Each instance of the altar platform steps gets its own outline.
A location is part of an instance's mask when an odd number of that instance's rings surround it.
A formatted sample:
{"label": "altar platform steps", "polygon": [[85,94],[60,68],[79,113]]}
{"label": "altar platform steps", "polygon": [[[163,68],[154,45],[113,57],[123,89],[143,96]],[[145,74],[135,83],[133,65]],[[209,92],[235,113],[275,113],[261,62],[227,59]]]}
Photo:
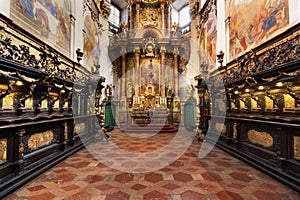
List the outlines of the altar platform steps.
{"label": "altar platform steps", "polygon": [[132,124],[125,127],[124,132],[131,133],[174,133],[178,131],[179,130],[175,127],[169,124]]}

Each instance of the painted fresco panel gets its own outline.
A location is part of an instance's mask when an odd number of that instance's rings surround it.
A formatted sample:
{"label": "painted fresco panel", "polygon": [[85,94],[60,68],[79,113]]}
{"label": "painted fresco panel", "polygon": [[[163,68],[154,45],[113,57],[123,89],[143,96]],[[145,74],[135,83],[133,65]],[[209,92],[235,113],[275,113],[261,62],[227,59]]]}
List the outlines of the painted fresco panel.
{"label": "painted fresco panel", "polygon": [[99,64],[100,53],[100,49],[98,43],[98,38],[96,22],[92,19],[91,15],[86,15],[85,19],[84,20],[84,32],[85,30],[84,37],[84,59],[83,57],[84,66],[86,66],[88,68],[94,67],[94,66]]}
{"label": "painted fresco panel", "polygon": [[51,46],[66,55],[70,55],[71,31],[71,23],[70,19],[71,9],[71,4],[69,0],[11,0],[11,18],[16,24],[30,33],[44,41]]}
{"label": "painted fresco panel", "polygon": [[214,65],[216,62],[216,51],[217,33],[216,25],[217,23],[217,19],[214,11],[213,11],[211,12],[210,12],[208,20],[206,24],[207,30],[207,41],[206,50],[208,54],[208,56],[211,62],[212,62],[212,66],[216,66]]}
{"label": "painted fresco panel", "polygon": [[288,0],[231,0],[230,11],[230,58],[231,60],[236,58],[244,52],[258,45],[282,31],[285,26],[289,23]]}

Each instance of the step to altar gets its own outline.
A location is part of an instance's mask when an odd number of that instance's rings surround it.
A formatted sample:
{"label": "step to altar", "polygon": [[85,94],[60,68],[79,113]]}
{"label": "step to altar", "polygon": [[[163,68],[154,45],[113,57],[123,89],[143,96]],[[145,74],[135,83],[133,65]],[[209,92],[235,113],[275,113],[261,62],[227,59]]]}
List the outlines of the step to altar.
{"label": "step to altar", "polygon": [[169,124],[132,124],[125,127],[124,132],[129,133],[174,133],[178,131],[179,130],[175,127]]}

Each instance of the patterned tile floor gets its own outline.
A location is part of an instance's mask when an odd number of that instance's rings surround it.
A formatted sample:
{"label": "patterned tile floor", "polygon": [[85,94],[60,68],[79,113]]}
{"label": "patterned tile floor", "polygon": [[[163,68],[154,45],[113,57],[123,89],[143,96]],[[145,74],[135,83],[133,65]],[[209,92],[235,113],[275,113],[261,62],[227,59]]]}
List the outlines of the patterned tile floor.
{"label": "patterned tile floor", "polygon": [[[14,199],[21,200],[29,199],[34,200],[114,200],[180,200],[243,200],[296,200],[300,198],[299,194],[233,157],[216,148],[211,151],[206,158],[201,159],[197,156],[202,143],[196,141],[192,143],[191,136],[185,133],[178,138],[173,134],[159,134],[148,137],[144,135],[129,135],[116,130],[110,133],[111,144],[103,141],[98,141],[88,146],[48,171],[7,197],[10,200]],[[189,145],[187,151],[183,146]],[[183,150],[181,154],[177,149]],[[106,160],[102,157],[112,158]],[[172,158],[168,160],[165,156]],[[114,148],[123,150],[117,151]]]}

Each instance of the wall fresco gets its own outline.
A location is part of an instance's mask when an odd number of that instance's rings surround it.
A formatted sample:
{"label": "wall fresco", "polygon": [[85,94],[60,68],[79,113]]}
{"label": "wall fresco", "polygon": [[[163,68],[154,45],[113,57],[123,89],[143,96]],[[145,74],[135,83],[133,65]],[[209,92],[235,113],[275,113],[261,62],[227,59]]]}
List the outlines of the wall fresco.
{"label": "wall fresco", "polygon": [[246,51],[260,44],[274,36],[282,31],[285,26],[289,23],[288,0],[231,0],[230,11],[230,60],[234,59]]}
{"label": "wall fresco", "polygon": [[100,49],[98,43],[98,38],[96,22],[92,19],[91,15],[86,15],[85,19],[84,20],[84,56],[83,60],[84,66],[86,66],[88,68],[94,67],[99,64],[100,53]]}
{"label": "wall fresco", "polygon": [[212,11],[209,13],[209,17],[208,20],[206,24],[207,34],[207,39],[206,50],[210,59],[212,63],[212,66],[216,66],[214,65],[216,62],[216,51],[217,33],[216,25],[217,23],[217,18],[214,11]]}
{"label": "wall fresco", "polygon": [[11,19],[19,26],[40,39],[57,50],[65,54],[70,56],[71,30],[71,23],[70,19],[71,9],[71,2],[68,0],[11,0]]}

